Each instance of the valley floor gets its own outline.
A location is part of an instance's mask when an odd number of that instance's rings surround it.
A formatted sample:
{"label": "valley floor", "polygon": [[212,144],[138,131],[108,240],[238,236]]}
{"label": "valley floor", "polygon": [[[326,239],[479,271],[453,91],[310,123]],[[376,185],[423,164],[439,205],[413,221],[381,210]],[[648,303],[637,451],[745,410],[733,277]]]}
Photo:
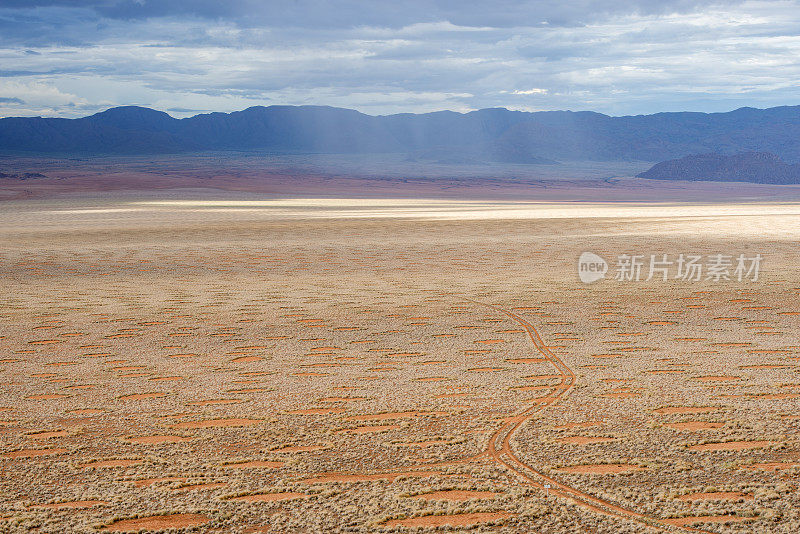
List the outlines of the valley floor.
{"label": "valley floor", "polygon": [[[365,532],[439,526],[489,532],[793,532],[800,528],[800,375],[799,322],[800,204],[740,203],[677,205],[310,199],[267,201],[255,197],[172,191],[167,194],[5,201],[0,207],[0,528],[4,532],[95,532],[196,527],[201,532]],[[650,255],[732,256],[729,280],[675,278],[646,280]],[[578,257],[589,250],[610,262],[606,279],[587,285],[578,280]],[[617,261],[622,254],[644,256],[642,280],[616,280]],[[757,280],[733,273],[738,255],[763,257]]]}

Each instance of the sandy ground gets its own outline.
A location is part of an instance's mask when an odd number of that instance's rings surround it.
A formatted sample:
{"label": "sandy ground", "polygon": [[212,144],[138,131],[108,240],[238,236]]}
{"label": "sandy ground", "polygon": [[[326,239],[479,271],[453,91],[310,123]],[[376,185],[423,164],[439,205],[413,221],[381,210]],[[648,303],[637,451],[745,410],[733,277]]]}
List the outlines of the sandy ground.
{"label": "sandy ground", "polygon": [[[426,200],[265,200],[182,191],[153,195],[8,201],[0,205],[0,485],[0,531],[48,533],[194,529],[204,532],[363,532],[432,528],[492,532],[796,532],[800,527],[799,369],[800,205],[791,203],[593,204]],[[611,260],[621,254],[764,255],[758,281],[616,281],[612,276],[588,286],[577,279],[577,257],[588,250]]]}

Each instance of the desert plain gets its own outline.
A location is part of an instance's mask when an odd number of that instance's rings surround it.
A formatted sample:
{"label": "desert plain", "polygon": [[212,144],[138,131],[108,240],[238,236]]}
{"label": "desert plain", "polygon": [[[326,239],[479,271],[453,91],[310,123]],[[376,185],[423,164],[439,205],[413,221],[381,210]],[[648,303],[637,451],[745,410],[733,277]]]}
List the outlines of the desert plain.
{"label": "desert plain", "polygon": [[[286,197],[196,189],[148,194],[115,191],[85,197],[17,198],[0,203],[0,532],[399,532],[429,530],[538,533],[797,532],[800,528],[800,303],[800,203],[775,200],[706,202],[622,202]],[[577,259],[586,250],[611,260],[622,254],[763,255],[758,280],[614,280],[612,263],[606,279],[587,285],[578,280]]]}

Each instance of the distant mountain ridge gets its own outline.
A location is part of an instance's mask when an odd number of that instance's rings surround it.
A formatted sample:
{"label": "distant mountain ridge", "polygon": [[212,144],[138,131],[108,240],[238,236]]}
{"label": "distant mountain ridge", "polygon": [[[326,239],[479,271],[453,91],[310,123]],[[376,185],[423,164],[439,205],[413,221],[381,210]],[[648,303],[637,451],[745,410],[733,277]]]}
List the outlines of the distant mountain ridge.
{"label": "distant mountain ridge", "polygon": [[146,154],[228,150],[313,153],[408,153],[415,157],[446,161],[477,160],[516,163],[550,163],[554,160],[626,160],[659,161],[703,153],[733,154],[746,151],[771,152],[790,162],[800,161],[800,105],[765,109],[743,108],[725,113],[660,113],[652,115],[613,117],[597,113],[561,111],[525,112],[496,108],[463,113],[444,111],[431,113],[372,116],[353,110],[320,106],[260,106],[230,113],[208,113],[178,120],[159,110],[125,105],[79,119],[16,117],[0,119],[0,153],[74,154]]}
{"label": "distant mountain ridge", "polygon": [[775,154],[764,152],[747,152],[733,155],[709,154],[693,155],[656,164],[649,170],[637,175],[636,177],[665,180],[714,181],[734,181],[773,184],[800,184],[800,164],[788,164]]}
{"label": "distant mountain ridge", "polygon": [[35,172],[10,173],[0,172],[0,179],[25,180],[35,179],[40,178],[45,178],[47,177],[43,174]]}

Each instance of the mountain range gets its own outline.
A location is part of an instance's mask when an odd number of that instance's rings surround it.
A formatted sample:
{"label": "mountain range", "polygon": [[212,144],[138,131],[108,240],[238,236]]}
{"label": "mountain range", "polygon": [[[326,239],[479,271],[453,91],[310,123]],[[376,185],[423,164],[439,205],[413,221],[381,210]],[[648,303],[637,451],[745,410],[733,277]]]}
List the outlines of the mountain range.
{"label": "mountain range", "polygon": [[703,153],[734,154],[747,151],[771,152],[789,162],[800,162],[800,106],[787,106],[765,109],[743,108],[724,113],[703,113],[685,112],[615,117],[593,112],[550,111],[526,112],[495,108],[463,113],[444,111],[423,114],[367,115],[354,110],[319,106],[260,106],[230,113],[207,113],[177,120],[164,112],[137,106],[124,106],[76,119],[29,117],[0,118],[0,154],[147,154],[210,151],[261,151],[273,153],[407,153],[413,159],[458,163],[481,161],[515,163],[554,163],[558,160],[638,161],[659,161]]}

